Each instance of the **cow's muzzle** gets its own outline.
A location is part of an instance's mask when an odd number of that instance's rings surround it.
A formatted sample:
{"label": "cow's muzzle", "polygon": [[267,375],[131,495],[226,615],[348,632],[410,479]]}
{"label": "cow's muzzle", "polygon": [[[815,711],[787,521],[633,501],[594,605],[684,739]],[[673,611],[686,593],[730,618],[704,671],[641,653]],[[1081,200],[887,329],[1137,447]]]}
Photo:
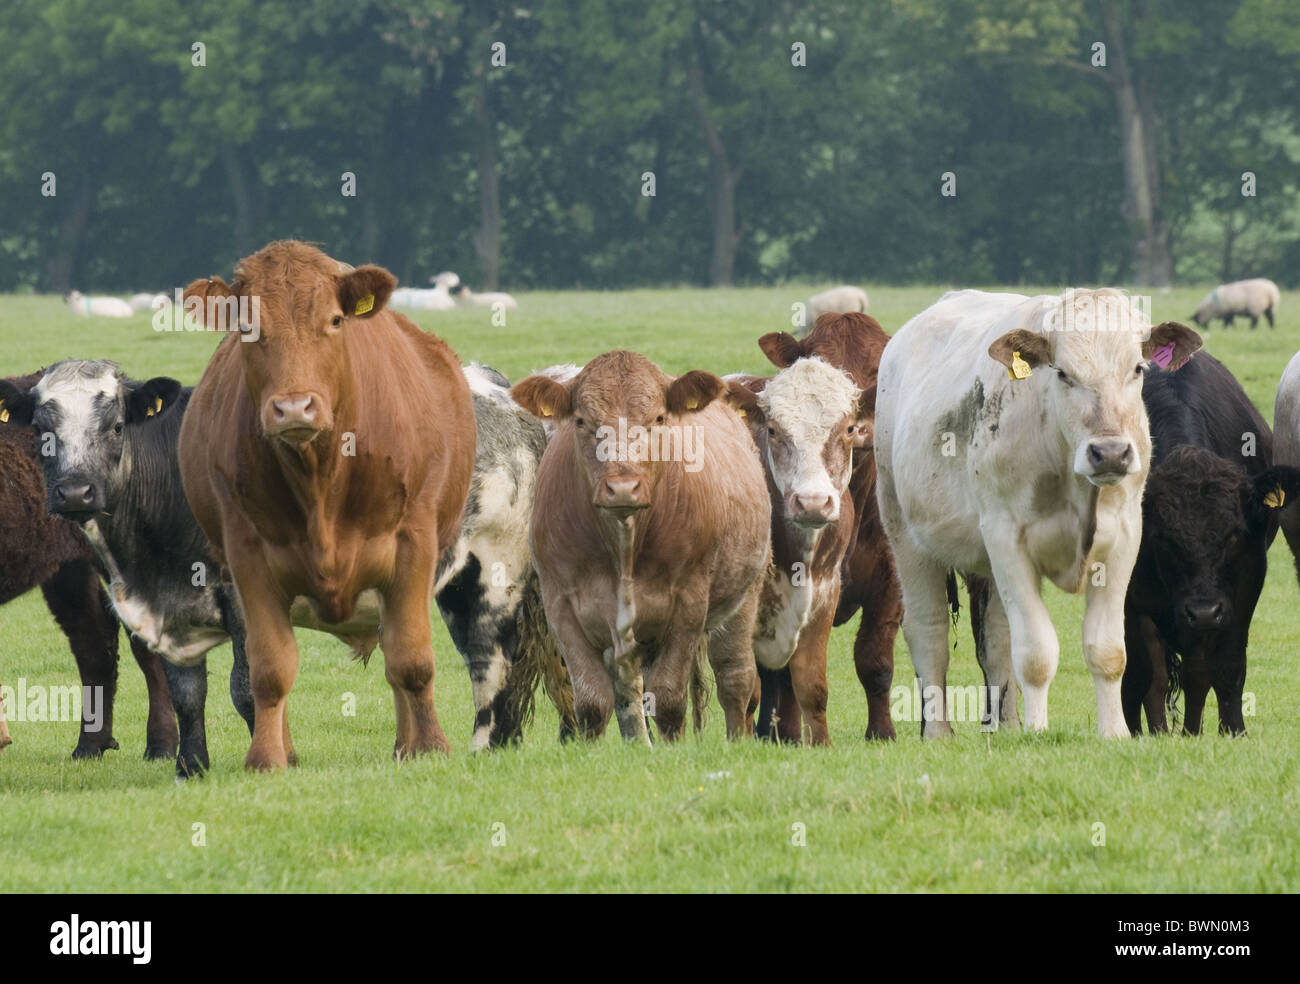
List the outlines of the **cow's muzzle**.
{"label": "cow's muzzle", "polygon": [[650,503],[648,485],[644,478],[637,475],[620,474],[604,476],[598,479],[593,497],[593,505],[600,509],[610,511],[624,516],[648,507]]}
{"label": "cow's muzzle", "polygon": [[300,446],[310,442],[321,432],[330,428],[331,422],[328,406],[318,393],[277,394],[266,401],[262,415],[263,428],[268,437],[277,438],[291,445]]}
{"label": "cow's muzzle", "polygon": [[69,475],[55,482],[50,489],[50,509],[53,513],[71,518],[86,518],[104,511],[105,504],[101,488],[97,487],[86,475]]}
{"label": "cow's muzzle", "polygon": [[1195,632],[1211,631],[1223,628],[1228,620],[1227,606],[1220,600],[1195,599],[1187,602],[1181,606],[1180,619],[1188,630]]}
{"label": "cow's muzzle", "polygon": [[1132,442],[1126,437],[1092,438],[1081,448],[1076,461],[1076,471],[1095,485],[1103,486],[1116,484],[1128,475],[1138,471],[1140,467],[1139,455]]}
{"label": "cow's muzzle", "polygon": [[838,519],[838,505],[834,496],[823,493],[797,494],[792,492],[786,500],[786,513],[792,522],[798,526],[811,529],[819,529]]}

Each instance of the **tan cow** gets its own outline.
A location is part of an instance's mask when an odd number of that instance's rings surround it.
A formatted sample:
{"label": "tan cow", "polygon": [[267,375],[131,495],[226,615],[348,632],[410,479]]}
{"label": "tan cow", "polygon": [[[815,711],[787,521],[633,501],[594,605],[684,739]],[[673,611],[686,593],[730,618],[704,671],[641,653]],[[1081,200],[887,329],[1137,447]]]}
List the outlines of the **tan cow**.
{"label": "tan cow", "polygon": [[762,466],[742,419],[720,399],[726,385],[714,374],[694,370],[674,380],[641,355],[617,350],[596,358],[566,384],[545,376],[530,376],[511,390],[515,401],[539,416],[561,422],[539,466],[531,538],[545,609],[573,679],[578,728],[588,737],[600,737],[615,710],[623,737],[649,744],[645,713],[653,713],[660,734],[671,741],[682,734],[693,657],[705,632],[729,738],[751,733],[755,682],[753,636],[760,589],[770,556],[770,509]]}
{"label": "tan cow", "polygon": [[448,345],[384,306],[397,282],[389,272],[371,264],[353,270],[302,242],[275,242],[240,262],[229,287],[219,278],[193,282],[186,291],[187,311],[195,307],[210,329],[229,330],[228,314],[242,299],[241,330],[222,340],[190,401],[179,443],[183,483],[192,510],[233,579],[247,622],[247,649],[255,708],[255,728],[246,766],[258,769],[281,767],[295,760],[285,708],[299,660],[289,610],[301,598],[324,629],[346,640],[362,658],[380,644],[396,707],[396,756],[450,747],[437,721],[433,697],[434,662],[429,611],[438,556],[457,536],[475,459],[475,422],[468,385]]}

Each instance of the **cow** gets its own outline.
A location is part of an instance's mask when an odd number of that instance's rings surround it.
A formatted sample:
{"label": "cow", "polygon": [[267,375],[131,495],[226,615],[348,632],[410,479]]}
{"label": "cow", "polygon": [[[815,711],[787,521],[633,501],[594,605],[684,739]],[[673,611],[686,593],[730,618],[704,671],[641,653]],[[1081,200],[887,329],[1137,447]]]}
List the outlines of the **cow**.
{"label": "cow", "polygon": [[[853,535],[844,557],[839,600],[833,622],[836,627],[849,621],[859,611],[863,612],[854,643],[855,669],[868,700],[868,721],[865,733],[867,740],[892,740],[896,735],[891,715],[890,698],[894,664],[894,644],[902,619],[901,594],[876,497],[877,469],[869,426],[862,447],[854,452],[849,491],[853,506]],[[805,358],[819,358],[845,372],[865,395],[862,406],[874,409],[878,365],[889,337],[874,318],[858,312],[822,315],[806,338],[800,340],[785,332],[770,333],[759,339],[759,347],[774,366],[783,369]],[[765,674],[764,691],[785,708],[782,718],[798,734],[797,701],[792,701],[787,673]],[[765,696],[760,718],[769,706]]]}
{"label": "cow", "polygon": [[[1280,379],[1274,403],[1274,464],[1300,468],[1300,351],[1289,360]],[[1295,500],[1288,499],[1280,512],[1280,525],[1294,559],[1297,576],[1300,580],[1300,507]]]}
{"label": "cow", "polygon": [[541,374],[528,377],[512,387],[514,401],[536,415],[559,423],[539,466],[530,538],[546,613],[572,677],[578,731],[588,738],[601,736],[613,711],[624,739],[649,745],[646,712],[652,713],[660,737],[670,741],[682,735],[693,661],[704,636],[730,738],[752,733],[755,679],[753,637],[760,593],[770,558],[770,510],[761,463],[744,422],[722,399],[727,387],[717,376],[697,369],[673,379],[643,355],[617,350],[596,357],[566,384]]}
{"label": "cow", "polygon": [[1058,297],[952,291],[897,331],[879,363],[875,426],[879,504],[903,591],[903,632],[922,688],[922,735],[951,736],[946,689],[949,586],[953,572],[993,578],[984,613],[984,671],[994,719],[1014,727],[1015,683],[1023,691],[1025,725],[1038,732],[1048,727],[1047,693],[1060,656],[1057,637],[1040,592],[1043,576],[1072,594],[1087,591],[1082,635],[1084,659],[1097,691],[1098,731],[1104,737],[1128,736],[1120,698],[1125,659],[1124,600],[1141,537],[1141,495],[1150,464],[1150,440],[1141,384],[1149,359],[1163,366],[1183,364],[1201,345],[1199,334],[1173,321],[1151,327],[1134,303],[1119,290],[1069,290]]}
{"label": "cow", "polygon": [[[757,729],[760,736],[798,742],[803,718],[811,745],[830,744],[826,720],[827,686],[827,646],[840,595],[841,566],[856,529],[853,498],[848,494],[854,449],[868,443],[874,393],[863,395],[849,375],[816,357],[799,359],[770,379],[728,379],[728,401],[744,415],[764,466],[771,507],[772,565],[761,595],[753,647],[763,690]],[[786,700],[777,705],[777,690]]]}
{"label": "cow", "polygon": [[[83,699],[80,735],[72,754],[73,759],[100,759],[106,750],[120,748],[113,734],[113,715],[120,627],[101,585],[91,547],[72,523],[49,513],[42,464],[48,458],[37,451],[45,440],[24,418],[27,395],[43,374],[35,373],[0,380],[0,472],[5,480],[0,483],[0,606],[39,585],[49,609],[70,643],[82,686],[99,695],[99,721],[87,717],[88,706]],[[161,660],[134,638],[130,648],[144,675],[148,694],[145,760],[170,759],[177,754],[177,725]],[[11,743],[0,703],[0,748]]]}
{"label": "cow", "polygon": [[475,421],[469,387],[452,349],[385,305],[397,282],[389,271],[371,264],[349,269],[310,245],[290,240],[272,243],[238,263],[232,284],[215,277],[190,283],[185,296],[209,329],[227,331],[194,391],[180,431],[179,454],[184,492],[217,560],[229,571],[243,613],[256,723],[245,767],[256,770],[277,769],[296,762],[285,711],[299,660],[291,614],[296,599],[302,598],[323,627],[348,643],[360,659],[381,645],[396,710],[395,757],[450,749],[437,719],[433,693],[434,662],[429,609],[439,557],[458,535],[475,459]]}
{"label": "cow", "polygon": [[1152,468],[1144,493],[1142,542],[1129,586],[1126,607],[1126,635],[1129,658],[1122,687],[1126,720],[1133,734],[1140,734],[1143,705],[1152,733],[1167,731],[1166,706],[1173,707],[1179,688],[1186,695],[1185,732],[1199,734],[1206,695],[1212,686],[1217,696],[1221,734],[1244,734],[1242,703],[1249,627],[1267,572],[1267,551],[1277,532],[1281,509],[1300,495],[1300,469],[1273,464],[1273,435],[1235,378],[1222,364],[1203,351],[1176,373],[1152,369],[1143,384],[1152,440]]}
{"label": "cow", "polygon": [[138,381],[126,377],[115,363],[102,360],[66,360],[46,369],[35,385],[11,400],[18,419],[49,435],[54,453],[41,458],[50,513],[78,523],[103,572],[113,610],[136,644],[163,658],[162,667],[179,726],[179,746],[175,749],[177,774],[186,778],[209,770],[205,720],[207,683],[206,652],[229,639],[235,640],[229,692],[238,711],[252,730],[253,706],[242,642],[242,622],[228,585],[223,584],[208,552],[206,540],[184,498],[176,452],[181,423],[192,392],[167,376]]}

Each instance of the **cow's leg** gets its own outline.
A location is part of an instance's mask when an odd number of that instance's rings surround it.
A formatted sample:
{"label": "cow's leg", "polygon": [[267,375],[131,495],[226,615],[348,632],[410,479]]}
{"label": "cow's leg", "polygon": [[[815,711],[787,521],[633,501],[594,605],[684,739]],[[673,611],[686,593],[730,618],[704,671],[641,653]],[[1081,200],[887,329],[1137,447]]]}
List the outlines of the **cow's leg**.
{"label": "cow's leg", "polygon": [[1219,733],[1237,736],[1246,734],[1242,706],[1244,683],[1246,672],[1245,655],[1246,639],[1231,637],[1220,642],[1218,655],[1213,659],[1213,669],[1211,681],[1219,707]]}
{"label": "cow's leg", "polygon": [[776,670],[770,670],[760,666],[756,669],[762,693],[756,733],[759,738],[784,743],[800,743],[802,736],[802,714],[792,686],[789,666]]}
{"label": "cow's leg", "polygon": [[[1084,660],[1093,679],[1098,709],[1098,732],[1101,737],[1129,737],[1130,732],[1125,722],[1121,696],[1126,659],[1124,610],[1129,582],[1140,544],[1140,537],[1117,537],[1100,570],[1087,572],[1086,603],[1082,629]],[[1132,528],[1140,528],[1139,506],[1133,505]]]}
{"label": "cow's leg", "polygon": [[254,728],[254,704],[249,673],[245,623],[232,593],[223,588],[219,595],[223,627],[231,638],[233,657],[229,685],[229,690],[233,705],[246,723],[251,735]]}
{"label": "cow's leg", "polygon": [[827,675],[827,647],[834,613],[833,606],[827,605],[802,630],[789,664],[791,684],[800,708],[809,743],[813,745],[829,745],[830,741],[826,718],[828,694]]}
{"label": "cow's leg", "polygon": [[198,664],[188,667],[176,666],[165,660],[163,666],[168,687],[179,723],[180,740],[176,763],[177,775],[183,777],[197,776],[208,771],[209,763],[205,726],[205,708],[207,689],[207,661],[204,657]]}
{"label": "cow's leg", "polygon": [[[85,720],[85,701],[78,743],[72,754],[73,758],[101,757],[105,750],[119,747],[113,736],[113,711],[117,674],[119,624],[101,587],[99,577],[88,561],[72,561],[63,565],[41,587],[46,603],[69,642],[77,665],[82,686],[96,688],[101,714],[97,731],[90,730],[96,722]],[[172,746],[167,758],[175,752],[175,724],[172,720]]]}
{"label": "cow's leg", "polygon": [[1206,655],[1202,649],[1192,654],[1185,654],[1180,673],[1181,682],[1185,703],[1183,730],[1185,734],[1197,735],[1201,733],[1204,707],[1211,685],[1211,679],[1206,662]]}
{"label": "cow's leg", "polygon": [[544,591],[544,607],[557,643],[566,664],[572,683],[575,716],[578,734],[584,738],[594,739],[603,737],[614,708],[614,696],[611,674],[606,666],[603,654],[591,645],[582,629],[568,597],[553,593],[547,596]]}
{"label": "cow's leg", "polygon": [[952,729],[947,717],[946,692],[946,675],[949,659],[947,645],[949,618],[946,585],[947,570],[922,555],[903,540],[895,541],[895,560],[902,586],[903,604],[903,632],[915,672],[920,681],[922,736],[928,738],[952,736]]}
{"label": "cow's leg", "polygon": [[868,722],[865,735],[866,739],[893,740],[896,736],[890,708],[890,695],[894,674],[894,645],[903,617],[901,593],[891,565],[884,577],[877,579],[878,590],[871,610],[864,606],[854,646],[855,671],[866,694],[868,705]]}
{"label": "cow's leg", "polygon": [[148,697],[147,743],[144,756],[146,760],[161,760],[174,758],[177,753],[178,716],[167,673],[167,661],[134,637],[128,637],[132,653],[145,678]]}
{"label": "cow's leg", "polygon": [[970,616],[977,657],[985,682],[985,705],[982,728],[993,731],[995,709],[998,729],[1020,730],[1019,697],[1011,656],[1009,627],[1005,610],[989,578],[972,575],[967,577],[970,605]]}
{"label": "cow's leg", "polygon": [[436,551],[428,553],[425,546],[399,550],[397,561],[398,580],[385,590],[381,641],[385,662],[385,675],[393,690],[397,717],[397,732],[393,754],[399,759],[435,750],[449,755],[450,745],[438,722],[434,702],[435,659],[432,644],[429,604]]}
{"label": "cow's leg", "polygon": [[718,698],[724,712],[727,737],[731,739],[753,735],[754,729],[752,696],[754,692],[756,675],[753,639],[758,610],[759,594],[757,583],[750,595],[735,613],[708,635],[708,658],[714,674]]}
{"label": "cow's leg", "polygon": [[258,558],[238,559],[231,554],[231,565],[245,623],[250,682],[255,709],[253,735],[245,763],[246,769],[263,771],[287,767],[290,763],[291,746],[287,732],[287,699],[296,676],[299,656],[289,616],[289,606]]}
{"label": "cow's leg", "polygon": [[997,592],[1007,619],[1012,661],[1016,678],[1024,695],[1025,725],[1028,730],[1041,731],[1048,727],[1048,692],[1059,662],[1059,644],[1048,612],[1041,596],[1041,580],[1020,550],[1013,524],[1008,523],[1004,530],[986,531],[984,538],[990,560]]}
{"label": "cow's leg", "polygon": [[702,624],[692,619],[692,630],[676,630],[659,646],[655,656],[644,673],[645,696],[652,703],[657,733],[667,741],[674,741],[681,737],[685,730],[688,690],[696,652],[702,633]]}

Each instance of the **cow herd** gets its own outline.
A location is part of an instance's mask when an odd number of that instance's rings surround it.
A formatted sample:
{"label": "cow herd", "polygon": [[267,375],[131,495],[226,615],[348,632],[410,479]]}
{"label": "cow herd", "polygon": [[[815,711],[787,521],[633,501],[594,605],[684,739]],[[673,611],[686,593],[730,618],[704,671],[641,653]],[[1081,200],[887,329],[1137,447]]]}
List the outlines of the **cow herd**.
{"label": "cow herd", "polygon": [[364,661],[379,647],[394,697],[397,757],[450,748],[435,711],[430,601],[435,600],[471,676],[474,750],[519,740],[540,681],[559,712],[562,736],[600,737],[613,716],[626,740],[674,739],[702,723],[709,668],[729,736],[827,744],[827,648],[831,630],[861,612],[853,659],[868,702],[867,738],[894,738],[890,704],[895,636],[901,626],[922,691],[921,729],[926,738],[951,734],[946,676],[960,579],[968,590],[988,728],[1021,726],[1044,730],[1060,646],[1041,593],[1043,579],[1086,596],[1082,656],[1096,687],[1098,732],[1111,737],[1167,730],[1175,696],[1185,694],[1184,730],[1198,733],[1208,690],[1216,693],[1222,732],[1241,733],[1248,630],[1279,523],[1294,551],[1300,539],[1300,362],[1289,366],[1277,398],[1278,443],[1228,370],[1203,351],[1198,333],[1174,321],[1152,326],[1134,300],[1115,290],[1071,290],[1058,297],[952,291],[890,336],[862,311],[822,313],[805,338],[770,332],[757,342],[776,370],[770,377],[694,370],[673,378],[639,353],[611,350],[582,367],[553,365],[513,385],[485,365],[463,365],[446,344],[391,307],[396,278],[378,266],[350,267],[301,242],[274,242],[238,264],[233,280],[198,279],[184,292],[187,313],[223,337],[196,388],[162,377],[138,382],[110,361],[71,359],[0,385],[0,603],[39,585],[75,655],[84,685],[106,689],[104,727],[82,731],[74,756],[91,758],[116,745],[110,724],[120,621],[150,690],[147,758],[174,758],[181,776],[207,771],[205,653],[228,639],[234,646],[230,693],[252,736],[246,766],[269,770],[295,763],[287,705],[299,664],[295,626],[331,632]]}

